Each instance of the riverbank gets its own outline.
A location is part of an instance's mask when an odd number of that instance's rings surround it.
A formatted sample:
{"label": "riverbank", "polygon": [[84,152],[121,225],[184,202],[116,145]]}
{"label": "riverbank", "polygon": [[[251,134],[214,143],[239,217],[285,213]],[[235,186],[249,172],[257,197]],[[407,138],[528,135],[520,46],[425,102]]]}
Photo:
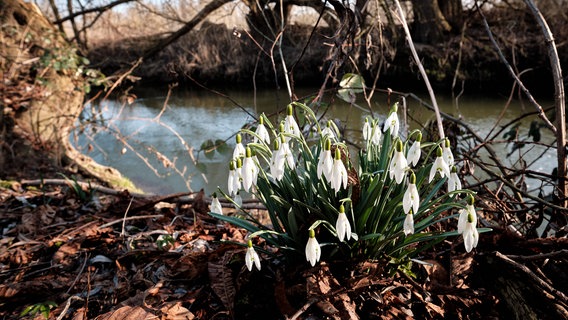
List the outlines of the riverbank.
{"label": "riverbank", "polygon": [[[225,25],[207,22],[141,63],[132,73],[144,85],[174,83],[190,87],[201,85],[212,87],[238,86],[243,87],[286,88],[281,61],[281,56],[269,41],[261,41],[244,30],[229,28]],[[333,30],[297,24],[288,26],[282,37],[282,55],[294,86],[312,86],[325,83],[326,76],[331,76],[328,87],[336,87],[343,73],[354,72],[362,74],[371,85],[378,76],[377,86],[381,88],[395,88],[406,91],[424,87],[423,82],[412,60],[401,29],[385,29],[380,39],[371,38],[372,46],[360,41],[347,46],[344,52],[352,61],[345,60],[337,69],[332,66],[340,58],[331,56],[334,51]],[[430,44],[424,43],[414,43],[431,82],[438,90],[457,94],[462,90],[486,94],[508,94],[515,83],[503,63],[499,58],[480,17],[472,12],[460,32],[446,35],[442,42]],[[527,88],[537,95],[550,95],[554,88],[544,41],[541,31],[529,14],[511,13],[502,10],[486,13],[492,32],[509,63],[520,76]],[[160,39],[153,37],[139,37],[96,42],[87,54],[92,64],[108,75],[130,69],[133,63]],[[568,33],[563,21],[556,16],[548,22],[554,34],[563,68],[568,67],[568,51],[563,44],[568,38]]]}

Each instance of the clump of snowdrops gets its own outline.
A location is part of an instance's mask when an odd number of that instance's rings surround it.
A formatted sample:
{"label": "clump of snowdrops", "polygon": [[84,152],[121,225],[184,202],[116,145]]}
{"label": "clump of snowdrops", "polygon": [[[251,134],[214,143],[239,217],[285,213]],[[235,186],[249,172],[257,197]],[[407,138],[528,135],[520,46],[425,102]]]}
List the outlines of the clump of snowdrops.
{"label": "clump of snowdrops", "polygon": [[[242,130],[236,137],[237,144],[229,168],[227,193],[219,190],[226,198],[239,205],[241,200],[233,201],[242,191],[251,193],[263,203],[268,213],[270,223],[262,223],[241,207],[237,216],[225,216],[218,212],[210,215],[248,230],[245,260],[248,269],[261,268],[259,252],[282,257],[291,262],[303,259],[313,266],[321,260],[339,260],[388,259],[396,265],[417,257],[424,250],[450,236],[462,235],[467,253],[477,245],[479,233],[487,229],[477,229],[477,218],[474,206],[474,193],[462,189],[448,140],[424,143],[420,131],[415,130],[402,137],[395,103],[384,122],[367,117],[362,127],[363,147],[358,154],[358,161],[354,162],[350,150],[342,140],[339,131],[334,122],[328,121],[322,128],[312,110],[304,104],[295,102],[288,106],[286,116],[276,128],[261,114],[256,130]],[[304,111],[306,134],[301,131],[294,116],[295,107]],[[441,230],[443,220],[457,219],[457,230]],[[273,250],[255,247],[251,241],[260,236]],[[241,135],[249,135],[253,140],[244,147]]]}

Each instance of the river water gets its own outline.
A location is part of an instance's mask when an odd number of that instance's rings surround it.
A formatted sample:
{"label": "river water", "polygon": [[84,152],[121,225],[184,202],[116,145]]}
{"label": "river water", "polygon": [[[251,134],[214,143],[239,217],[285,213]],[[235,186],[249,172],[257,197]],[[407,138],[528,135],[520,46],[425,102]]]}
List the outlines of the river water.
{"label": "river water", "polygon": [[[145,88],[136,90],[136,99],[130,105],[122,99],[110,99],[92,102],[86,108],[73,140],[76,146],[102,164],[115,167],[147,193],[163,194],[204,189],[208,195],[220,187],[226,191],[228,165],[235,143],[234,134],[242,127],[253,120],[250,114],[282,112],[273,116],[271,120],[282,119],[285,106],[289,102],[285,91],[264,90],[256,92],[241,90],[223,92],[224,96],[206,90],[192,91],[175,88],[167,99],[168,89]],[[436,97],[442,111],[460,118],[484,138],[500,118],[497,128],[527,112],[533,111],[532,106],[516,100],[507,105],[507,98],[463,97],[457,101],[444,95]],[[325,116],[346,126],[344,139],[356,143],[360,141],[360,129],[365,117],[369,115],[368,105],[360,94],[356,99],[357,108],[333,96],[326,96],[318,114],[326,110]],[[544,153],[544,147],[537,146],[533,149],[524,148],[524,156],[533,170],[550,173],[555,166],[556,160],[553,150]],[[434,119],[434,114],[414,99],[408,98],[407,103],[409,127],[416,128],[421,123]],[[370,104],[375,115],[384,121],[388,108],[386,93],[376,93]],[[509,154],[512,146],[502,143],[494,146],[504,164],[510,165],[518,160],[518,153]],[[227,140],[227,147],[211,153],[197,152],[206,140]],[[531,121],[537,119],[535,115],[523,120],[519,129],[520,137],[526,137]],[[551,135],[544,133],[541,143],[553,141]],[[297,94],[307,96],[316,91],[306,89]],[[495,138],[503,141],[503,133]],[[393,101],[398,97],[391,95]]]}

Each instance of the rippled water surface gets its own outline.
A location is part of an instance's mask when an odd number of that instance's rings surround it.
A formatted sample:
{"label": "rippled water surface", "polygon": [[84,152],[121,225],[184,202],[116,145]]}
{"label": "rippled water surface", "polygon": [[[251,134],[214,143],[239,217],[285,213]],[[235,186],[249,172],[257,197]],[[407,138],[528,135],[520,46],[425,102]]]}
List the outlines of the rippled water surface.
{"label": "rippled water surface", "polygon": [[[86,108],[83,118],[96,121],[82,122],[74,140],[76,145],[102,164],[115,167],[146,192],[161,194],[186,191],[190,188],[194,191],[204,188],[207,194],[214,192],[219,186],[225,190],[228,164],[235,143],[234,135],[241,127],[254,120],[250,115],[262,113],[272,114],[271,120],[275,122],[283,118],[283,111],[288,101],[285,91],[260,91],[255,94],[251,91],[235,91],[223,92],[227,98],[208,91],[185,91],[178,88],[174,90],[166,103],[167,89],[142,89],[136,91],[137,99],[131,104],[122,103],[120,98],[94,102]],[[530,105],[514,101],[505,110],[506,99],[490,99],[483,97],[462,97],[456,105],[455,100],[441,96],[438,101],[442,111],[458,116],[472,127],[480,136],[485,137],[495,125],[497,119],[502,118],[495,130],[524,113],[533,111]],[[326,118],[335,120],[346,127],[344,138],[351,142],[358,143],[360,139],[360,129],[365,117],[369,115],[368,106],[361,95],[356,102],[359,107],[351,106],[335,97],[327,96],[318,111],[320,115],[324,114]],[[549,173],[555,166],[555,153],[549,151],[542,155],[543,148],[539,147],[526,152],[526,159],[535,160],[532,169]],[[413,99],[407,98],[408,122],[413,129],[433,118],[433,113]],[[386,94],[376,93],[371,103],[374,114],[383,120],[388,111]],[[227,147],[207,155],[198,151],[206,140],[227,140]],[[495,147],[505,164],[510,164],[518,159],[517,152],[509,157],[510,145],[502,144]],[[535,115],[521,121],[520,134],[526,136],[531,121],[536,119]],[[552,141],[552,137],[545,134],[542,142]],[[309,95],[310,91],[306,90],[297,95]],[[496,139],[503,139],[501,133]]]}

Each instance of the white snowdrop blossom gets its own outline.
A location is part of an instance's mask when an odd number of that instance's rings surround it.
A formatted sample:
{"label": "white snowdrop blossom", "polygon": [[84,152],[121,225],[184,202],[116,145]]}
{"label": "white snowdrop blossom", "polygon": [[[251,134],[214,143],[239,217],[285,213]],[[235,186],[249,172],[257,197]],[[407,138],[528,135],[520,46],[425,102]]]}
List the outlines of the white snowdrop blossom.
{"label": "white snowdrop blossom", "polygon": [[233,195],[239,191],[241,187],[241,180],[242,164],[241,159],[236,159],[238,160],[232,160],[230,163],[230,169],[228,179],[228,189],[229,195]]}
{"label": "white snowdrop blossom", "polygon": [[341,185],[343,188],[347,188],[348,175],[344,164],[341,158],[341,152],[338,146],[335,151],[335,155],[332,168],[331,177],[331,186],[335,191],[335,195],[341,189]]}
{"label": "white snowdrop blossom", "polygon": [[439,146],[436,151],[437,155],[437,156],[434,162],[430,171],[429,178],[429,183],[431,182],[436,174],[438,172],[441,178],[445,177],[449,177],[450,172],[448,166],[444,160],[442,156],[442,150]]}
{"label": "white snowdrop blossom", "polygon": [[420,159],[421,155],[421,143],[422,135],[419,131],[417,138],[416,139],[411,146],[407,153],[407,160],[409,165],[411,164],[413,167],[416,166]]}
{"label": "white snowdrop blossom", "polygon": [[402,142],[399,140],[397,140],[396,149],[394,154],[390,162],[389,167],[389,173],[390,179],[394,179],[398,185],[402,182],[405,175],[405,171],[408,166],[407,161],[402,151]]}
{"label": "white snowdrop blossom", "polygon": [[414,232],[414,224],[413,213],[411,210],[410,212],[405,214],[406,215],[405,219],[403,223],[403,231],[405,235],[413,234]]}
{"label": "white snowdrop blossom", "polygon": [[369,121],[368,117],[366,117],[365,120],[362,131],[362,134],[364,141],[368,141],[372,136],[372,129],[373,129]]}
{"label": "white snowdrop blossom", "polygon": [[311,264],[312,268],[320,259],[321,255],[321,249],[319,244],[315,237],[315,232],[312,228],[309,231],[309,238],[305,249],[305,253],[307,261]]}
{"label": "white snowdrop blossom", "polygon": [[248,192],[250,191],[251,187],[256,185],[258,176],[259,170],[257,165],[252,157],[252,153],[250,147],[246,147],[246,156],[244,159],[242,167],[242,181],[244,190]]}
{"label": "white snowdrop blossom", "polygon": [[321,137],[323,138],[336,139],[336,133],[332,126],[331,121],[332,120],[328,120],[327,123],[326,127],[321,131]]}
{"label": "white snowdrop blossom", "polygon": [[397,113],[398,107],[398,103],[395,103],[391,109],[388,117],[385,121],[383,128],[383,132],[385,132],[390,129],[391,136],[394,137],[398,137],[399,128],[400,126],[399,119]]}
{"label": "white snowdrop blossom", "polygon": [[320,154],[318,163],[317,168],[317,173],[318,179],[321,179],[323,173],[327,181],[331,181],[331,176],[333,164],[333,158],[331,154],[331,141],[327,138],[324,143],[324,147]]}
{"label": "white snowdrop blossom", "polygon": [[259,123],[255,131],[256,135],[253,140],[255,143],[259,141],[259,139],[266,144],[269,145],[271,141],[270,136],[270,135],[264,124],[264,114],[262,114],[259,118]]}
{"label": "white snowdrop blossom", "polygon": [[345,237],[348,241],[350,239],[351,235],[351,227],[348,219],[345,213],[345,210],[344,205],[340,205],[338,217],[336,223],[336,230],[338,238],[341,243]]}
{"label": "white snowdrop blossom", "polygon": [[241,134],[237,134],[236,137],[236,145],[233,154],[233,159],[241,158],[245,156],[245,148],[243,144],[242,143],[242,138]]}
{"label": "white snowdrop blossom", "polygon": [[277,180],[281,180],[284,174],[285,165],[288,164],[289,169],[294,169],[295,165],[295,162],[289,146],[289,145],[283,136],[281,145],[277,139],[274,143],[275,149],[273,152],[272,157],[270,161],[270,170],[273,177]]}
{"label": "white snowdrop blossom", "polygon": [[448,138],[445,138],[445,140],[443,144],[443,156],[444,160],[448,166],[449,167],[453,166],[454,164],[454,159],[453,154],[450,147],[450,142]]}
{"label": "white snowdrop blossom", "polygon": [[381,138],[382,136],[380,128],[377,125],[373,127],[372,132],[371,143],[374,145],[380,145]]}
{"label": "white snowdrop blossom", "polygon": [[454,166],[452,166],[450,174],[447,182],[448,184],[448,193],[458,190],[462,190],[462,185],[460,180],[457,174],[457,168]]}
{"label": "white snowdrop blossom", "polygon": [[249,271],[252,271],[253,265],[260,271],[261,269],[260,258],[253,246],[251,240],[248,240],[247,246],[248,246],[245,256],[245,263]]}
{"label": "white snowdrop blossom", "polygon": [[242,197],[240,196],[240,192],[237,192],[233,200],[235,204],[235,208],[238,209],[240,209],[242,207],[243,203]]}
{"label": "white snowdrop blossom", "polygon": [[[292,105],[288,105],[287,110],[287,115],[284,121],[284,132],[298,136],[300,136],[301,132],[297,123],[293,115],[293,109]],[[286,142],[288,142],[290,138],[286,136]]]}
{"label": "white snowdrop blossom", "polygon": [[403,210],[405,214],[408,214],[412,208],[412,212],[418,212],[420,200],[419,194],[416,185],[416,175],[412,172],[409,179],[409,183],[407,188],[403,196]]}
{"label": "white snowdrop blossom", "polygon": [[222,215],[223,213],[222,207],[216,193],[213,193],[212,198],[210,210],[210,212],[220,214]]}
{"label": "white snowdrop blossom", "polygon": [[475,209],[473,205],[474,201],[473,196],[469,195],[468,198],[468,203],[465,209],[460,210],[460,213],[458,223],[458,233],[463,235],[465,249],[469,253],[473,248],[477,246],[479,235],[476,227],[477,223],[477,217]]}

